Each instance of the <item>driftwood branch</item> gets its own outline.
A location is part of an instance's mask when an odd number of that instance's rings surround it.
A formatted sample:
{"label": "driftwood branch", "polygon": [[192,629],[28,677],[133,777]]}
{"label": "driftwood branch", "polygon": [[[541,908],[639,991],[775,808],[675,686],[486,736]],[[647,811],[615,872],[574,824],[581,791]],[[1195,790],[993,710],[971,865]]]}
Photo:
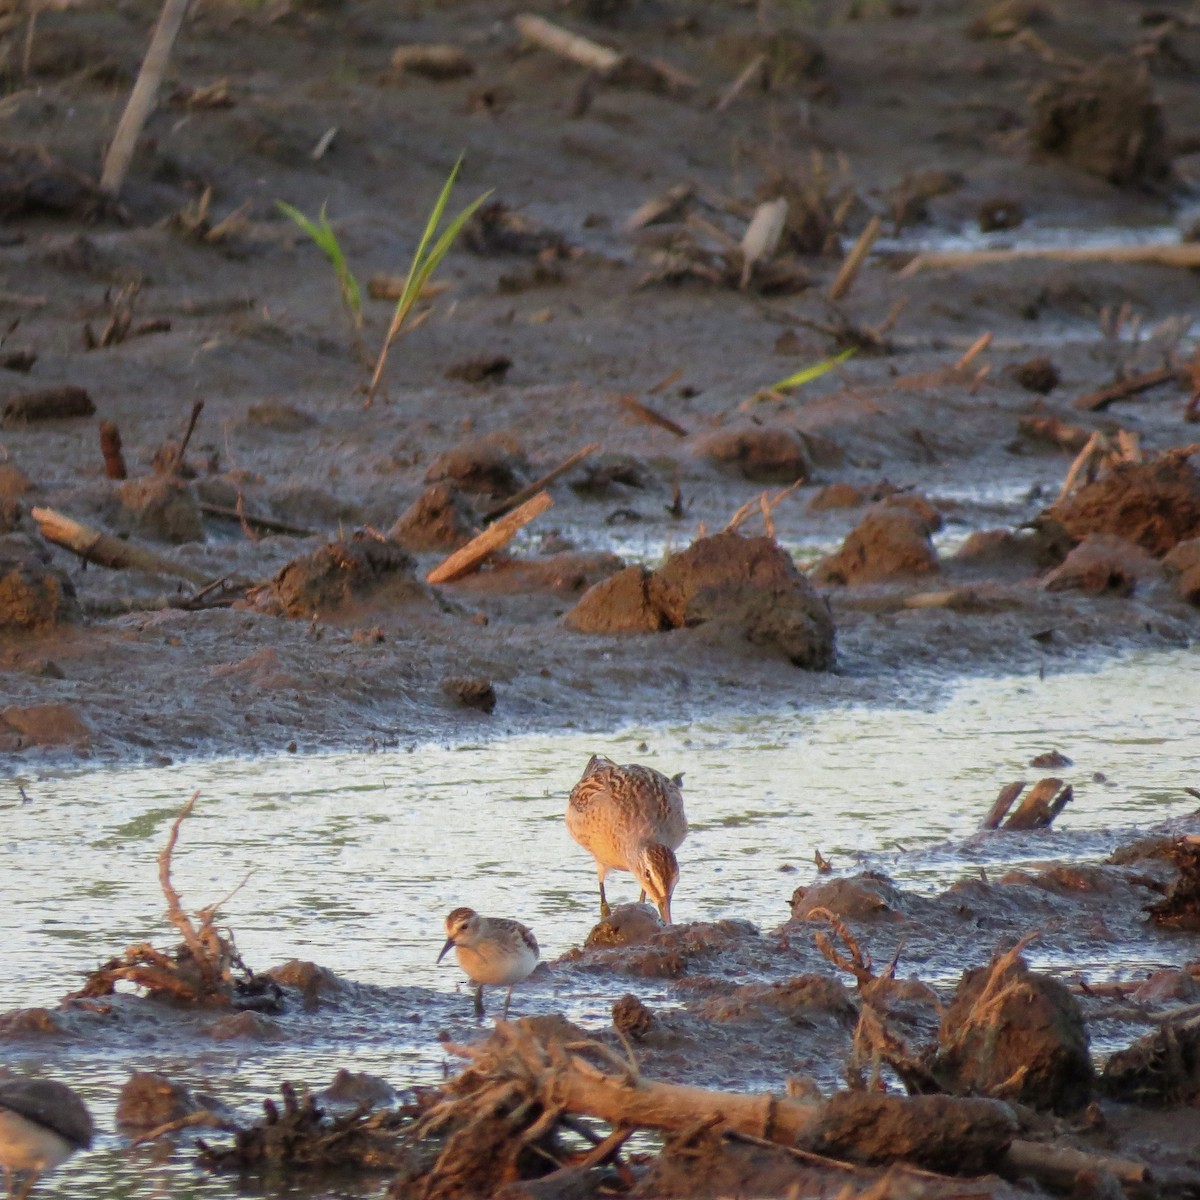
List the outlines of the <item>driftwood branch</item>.
{"label": "driftwood branch", "polygon": [[828,298],[832,303],[841,300],[850,290],[881,231],[882,223],[878,215],[873,215],[865,228],[843,262],[828,291]]}
{"label": "driftwood branch", "polygon": [[507,544],[521,528],[552,506],[554,500],[548,492],[542,491],[513,511],[490,525],[464,546],[450,555],[427,574],[426,581],[431,584],[442,584],[452,582],[473,572],[492,554]]}
{"label": "driftwood branch", "polygon": [[924,270],[960,267],[967,268],[1026,260],[1069,262],[1101,262],[1131,264],[1153,264],[1192,269],[1200,267],[1200,243],[1167,243],[1148,245],[1124,245],[1101,247],[1052,247],[962,251],[938,251],[919,254],[900,271],[899,278],[908,278]]}
{"label": "driftwood branch", "polygon": [[488,519],[493,519],[517,508],[550,485],[560,477],[599,448],[600,443],[591,443],[578,450],[551,470],[513,495],[490,507],[485,514]]}
{"label": "driftwood branch", "polygon": [[101,190],[114,197],[120,193],[142,130],[151,112],[175,42],[188,9],[189,0],[164,0],[164,4],[126,107],[105,157],[100,182]]}
{"label": "driftwood branch", "polygon": [[1099,390],[1078,397],[1072,401],[1072,407],[1085,411],[1101,411],[1113,403],[1147,391],[1164,383],[1181,380],[1183,373],[1173,367],[1163,367],[1126,378]]}
{"label": "driftwood branch", "polygon": [[145,547],[118,538],[90,527],[49,508],[33,507],[30,512],[43,538],[68,550],[86,561],[115,570],[130,569],[169,575],[199,585],[208,584],[212,577],[210,573],[164,557]]}

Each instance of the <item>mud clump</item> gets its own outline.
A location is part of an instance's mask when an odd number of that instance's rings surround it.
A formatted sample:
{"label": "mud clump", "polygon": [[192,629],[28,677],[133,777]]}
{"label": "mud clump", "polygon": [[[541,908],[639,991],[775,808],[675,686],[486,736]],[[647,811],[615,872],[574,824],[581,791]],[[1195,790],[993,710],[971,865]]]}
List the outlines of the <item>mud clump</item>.
{"label": "mud clump", "polygon": [[1070,552],[1062,564],[1042,579],[1042,587],[1047,591],[1078,590],[1097,595],[1131,596],[1140,583],[1161,577],[1162,569],[1153,557],[1139,546],[1114,535],[1095,533],[1086,535],[1082,542]]}
{"label": "mud clump", "polygon": [[494,711],[496,704],[496,691],[491,681],[482,677],[451,677],[444,680],[441,685],[444,694],[460,707],[490,714]]}
{"label": "mud clump", "polygon": [[134,1071],[122,1088],[118,1100],[116,1115],[117,1125],[127,1131],[149,1130],[168,1123],[178,1121],[205,1107],[195,1099],[187,1087],[157,1072]]}
{"label": "mud clump", "polygon": [[807,481],[812,471],[804,443],[795,433],[786,428],[750,426],[742,429],[721,430],[706,435],[699,439],[694,448],[697,455],[734,470],[750,481],[787,484]]}
{"label": "mud clump", "polygon": [[63,624],[77,621],[81,615],[73,584],[63,572],[47,565],[35,552],[23,553],[0,545],[0,633],[42,633]]}
{"label": "mud clump", "polygon": [[338,539],[312,553],[289,562],[265,589],[265,606],[285,616],[300,618],[325,617],[358,604],[393,604],[428,599],[427,589],[413,576],[414,561],[400,546],[358,531],[348,539]]}
{"label": "mud clump", "polygon": [[611,909],[609,914],[590,931],[584,943],[587,948],[643,945],[663,929],[663,924],[658,914],[650,905],[639,903],[617,905]]}
{"label": "mud clump", "polygon": [[799,667],[822,670],[832,667],[835,654],[835,629],[827,607],[796,568],[789,555],[770,537],[747,538],[733,531],[697,540],[687,549],[672,556],[652,574],[639,567],[628,568],[589,589],[565,619],[571,629],[593,633],[645,632],[706,626],[706,636],[726,642],[744,641],[778,654]]}
{"label": "mud clump", "polygon": [[1183,599],[1194,605],[1200,606],[1200,538],[1193,538],[1177,544],[1163,559],[1163,564],[1171,578],[1176,591]]}
{"label": "mud clump", "polygon": [[515,493],[525,484],[525,460],[514,445],[507,444],[506,439],[474,438],[438,455],[429,466],[425,476],[425,482],[431,484],[445,481],[464,491],[480,493],[493,498],[505,498]]}
{"label": "mud clump", "polygon": [[189,488],[177,478],[155,475],[125,482],[116,491],[122,509],[117,519],[122,531],[174,544],[204,541],[204,531],[199,507]]}
{"label": "mud clump", "polygon": [[1168,856],[1178,868],[1179,874],[1169,887],[1164,897],[1149,907],[1147,911],[1155,924],[1174,929],[1193,931],[1200,930],[1200,845],[1181,839],[1172,845]]}
{"label": "mud clump", "polygon": [[636,1040],[644,1038],[654,1025],[654,1014],[640,999],[631,993],[626,993],[612,1005],[612,1019],[614,1027],[623,1034]]}
{"label": "mud clump", "polygon": [[1164,182],[1171,174],[1171,161],[1163,112],[1145,70],[1130,62],[1106,60],[1087,70],[1065,76],[1040,86],[1032,95],[1033,118],[1030,129],[1030,142],[1036,151],[1065,161],[1069,165],[1118,185],[1142,186]]}
{"label": "mud clump", "polygon": [[821,560],[814,572],[814,579],[821,584],[846,585],[881,582],[900,578],[909,578],[938,573],[939,567],[937,555],[931,541],[928,523],[920,514],[903,507],[876,505],[867,512],[858,526],[847,535],[839,551]]}
{"label": "mud clump", "polygon": [[1106,1095],[1127,1103],[1162,1107],[1194,1104],[1200,1096],[1200,1029],[1193,1020],[1167,1021],[1157,1030],[1139,1039],[1126,1049],[1113,1052],[1106,1063],[1100,1079],[1100,1088]]}
{"label": "mud clump", "polygon": [[45,747],[68,746],[82,749],[88,747],[92,731],[73,708],[66,704],[51,703],[24,707],[10,706],[0,710],[0,740],[6,731],[16,731],[18,744],[15,748],[31,745]]}
{"label": "mud clump", "polygon": [[846,988],[836,979],[811,973],[773,984],[748,984],[738,988],[732,995],[707,998],[700,1006],[700,1013],[711,1021],[757,1021],[771,1015],[778,1015],[794,1025],[810,1026],[818,1019],[831,1017],[840,1023],[853,1026],[857,1014]]}
{"label": "mud clump", "polygon": [[824,909],[841,918],[853,920],[870,920],[885,917],[893,919],[902,912],[902,894],[887,877],[875,872],[865,872],[856,876],[836,879],[810,886],[797,888],[791,897],[790,906],[793,920],[807,920],[815,909]]}
{"label": "mud clump", "polygon": [[1043,513],[1041,519],[1058,523],[1074,541],[1080,541],[1089,533],[1113,534],[1135,543],[1156,557],[1162,557],[1179,543],[1200,536],[1200,478],[1186,453],[1169,452],[1146,463],[1119,463],[1099,479],[1085,485]]}
{"label": "mud clump", "polygon": [[1094,1075],[1087,1032],[1078,1002],[1060,981],[1032,972],[1019,956],[1011,951],[988,966],[965,972],[939,1029],[939,1046],[931,1067],[936,1078],[948,1091],[995,1096],[1021,1102],[1037,1109],[1065,1113],[1077,1112],[1089,1101]]}
{"label": "mud clump", "polygon": [[459,492],[447,482],[439,482],[426,489],[399,517],[388,532],[388,538],[413,553],[456,549],[471,539],[474,520],[473,510]]}

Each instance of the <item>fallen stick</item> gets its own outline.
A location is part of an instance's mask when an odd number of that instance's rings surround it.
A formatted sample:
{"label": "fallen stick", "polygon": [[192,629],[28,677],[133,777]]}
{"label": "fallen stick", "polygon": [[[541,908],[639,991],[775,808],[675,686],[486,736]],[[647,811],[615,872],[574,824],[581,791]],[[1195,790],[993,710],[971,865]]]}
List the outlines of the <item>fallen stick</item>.
{"label": "fallen stick", "polygon": [[441,584],[455,581],[471,573],[479,567],[485,559],[508,543],[520,529],[553,505],[553,499],[548,492],[542,491],[516,509],[489,526],[464,546],[450,555],[427,574],[426,581],[431,584]]}
{"label": "fallen stick", "polygon": [[519,14],[514,19],[514,25],[525,40],[590,70],[604,74],[616,68],[623,60],[623,55],[610,48],[573,33],[539,16],[531,14]]}
{"label": "fallen stick", "polygon": [[1164,367],[1132,376],[1091,393],[1078,397],[1072,401],[1072,407],[1085,411],[1099,411],[1120,400],[1136,395],[1167,382],[1178,380],[1181,372],[1172,367]]}
{"label": "fallen stick", "polygon": [[1017,1139],[1012,1142],[1006,1156],[1006,1164],[1015,1175],[1027,1174],[1058,1189],[1069,1190],[1079,1172],[1085,1169],[1099,1169],[1111,1173],[1124,1186],[1145,1184],[1150,1178],[1150,1170],[1144,1163],[1081,1151],[1060,1145],[1040,1143]]}
{"label": "fallen stick", "polygon": [[676,422],[641,402],[631,395],[622,395],[617,402],[634,417],[641,422],[658,426],[664,429],[678,437],[685,438],[689,436],[689,431]]}
{"label": "fallen stick", "polygon": [[828,291],[828,299],[832,302],[836,302],[843,298],[850,290],[882,228],[882,223],[878,215],[873,215],[844,261]]}
{"label": "fallen stick", "polygon": [[977,338],[963,355],[954,364],[953,371],[958,372],[965,371],[977,356],[990,346],[993,336],[991,332],[985,332]]}
{"label": "fallen stick", "polygon": [[139,136],[152,109],[174,45],[187,11],[189,0],[164,0],[164,4],[129,99],[104,160],[100,183],[101,190],[113,197],[119,195],[131,162]]}
{"label": "fallen stick", "polygon": [[198,507],[205,514],[224,519],[240,522],[268,533],[277,533],[289,536],[304,537],[315,537],[315,531],[292,525],[286,522],[267,517],[256,516],[227,506],[206,502],[199,502]]}
{"label": "fallen stick", "polygon": [[1004,249],[972,251],[931,251],[917,255],[899,273],[898,278],[909,278],[923,270],[959,267],[967,268],[1027,260],[1078,262],[1102,262],[1132,264],[1153,264],[1191,269],[1200,267],[1200,243],[1164,243],[1147,245],[1092,247],[1051,247]]}
{"label": "fallen stick", "polygon": [[1023,798],[1020,805],[1004,823],[1003,829],[1009,831],[1048,828],[1072,797],[1072,788],[1063,786],[1062,779],[1050,777],[1038,781]]}
{"label": "fallen stick", "polygon": [[212,578],[210,573],[169,559],[135,543],[120,539],[85,525],[49,508],[33,507],[29,513],[37,523],[42,537],[87,561],[116,570],[135,569],[173,576],[197,585],[207,584]]}
{"label": "fallen stick", "polygon": [[500,516],[516,508],[547,487],[565,473],[599,448],[600,443],[591,443],[571,455],[557,466],[510,497],[495,504],[485,512],[485,517],[490,520]]}
{"label": "fallen stick", "polygon": [[764,52],[755,55],[729,86],[713,108],[715,112],[723,112],[754,79],[757,75],[761,74],[767,63],[767,56]]}

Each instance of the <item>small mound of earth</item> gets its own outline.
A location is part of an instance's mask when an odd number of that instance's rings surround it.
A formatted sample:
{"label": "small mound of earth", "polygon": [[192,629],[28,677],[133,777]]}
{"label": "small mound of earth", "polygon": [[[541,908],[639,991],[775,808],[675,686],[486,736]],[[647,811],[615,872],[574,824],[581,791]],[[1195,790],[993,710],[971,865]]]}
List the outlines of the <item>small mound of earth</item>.
{"label": "small mound of earth", "polygon": [[1029,139],[1035,150],[1117,185],[1143,185],[1163,182],[1171,174],[1171,160],[1163,112],[1144,66],[1127,61],[1105,60],[1088,70],[1067,75],[1039,86],[1030,98],[1034,110]]}
{"label": "small mound of earth", "polygon": [[1180,542],[1200,536],[1200,478],[1186,453],[1169,452],[1147,463],[1120,463],[1098,479],[1084,485],[1042,513],[1040,519],[1058,523],[1074,541],[1080,541],[1089,533],[1113,534],[1137,544],[1156,557],[1162,557]]}
{"label": "small mound of earth", "polygon": [[48,565],[32,548],[25,552],[18,543],[23,540],[18,536],[0,542],[0,632],[9,633],[23,632],[40,633],[62,624],[79,620],[80,612],[74,587],[65,573]]}
{"label": "small mound of earth", "polygon": [[1038,1109],[1066,1113],[1078,1111],[1090,1098],[1094,1075],[1087,1031],[1079,1003],[1063,984],[1053,978],[1031,971],[1020,957],[965,972],[942,1022],[933,1072],[942,1084],[954,1092],[988,1095],[1017,1101]]}
{"label": "small mound of earth", "polygon": [[814,578],[818,583],[830,585],[851,585],[933,574],[939,571],[938,557],[932,543],[928,518],[921,513],[905,506],[878,504],[869,509],[858,526],[847,535],[839,551],[821,560],[814,572]]}
{"label": "small mound of earth", "polygon": [[428,601],[429,591],[413,574],[414,560],[398,545],[357,531],[348,539],[338,539],[309,554],[293,560],[282,568],[265,590],[266,608],[286,616],[299,618],[326,617],[355,604],[400,604],[417,600]]}
{"label": "small mound of earth", "polygon": [[400,515],[388,532],[388,538],[413,553],[456,549],[470,540],[475,521],[473,509],[457,489],[444,481],[431,485]]}
{"label": "small mound of earth", "polygon": [[205,536],[199,506],[189,487],[178,478],[162,475],[154,475],[122,482],[116,494],[122,508],[115,518],[120,531],[174,544],[181,544],[203,541]]}
{"label": "small mound of earth", "polygon": [[812,916],[814,909],[825,909],[839,917],[854,920],[872,919],[884,916],[893,917],[901,914],[903,906],[901,893],[887,877],[875,872],[865,872],[855,876],[834,879],[813,885],[796,889],[789,901],[793,920],[819,919]]}
{"label": "small mound of earth", "polygon": [[30,745],[45,747],[66,746],[84,750],[90,742],[91,730],[74,709],[67,704],[49,703],[22,707],[10,706],[0,710],[0,743],[7,749],[20,749]]}
{"label": "small mound of earth", "polygon": [[1163,563],[1179,595],[1191,604],[1200,605],[1200,538],[1193,538],[1177,544],[1163,559]]}
{"label": "small mound of earth", "polygon": [[445,481],[464,491],[480,493],[493,498],[505,498],[517,492],[525,483],[525,460],[518,448],[507,439],[496,437],[471,438],[437,456],[426,471],[425,482],[431,484]]}
{"label": "small mound of earth", "polygon": [[812,472],[806,448],[799,436],[788,428],[751,425],[743,428],[720,430],[704,435],[695,442],[693,448],[696,455],[732,469],[750,481],[787,484],[806,481]]}
{"label": "small mound of earth", "polygon": [[708,1019],[721,1022],[755,1020],[776,1014],[795,1024],[811,1024],[815,1019],[831,1016],[852,1026],[857,1018],[857,1012],[846,989],[839,980],[810,972],[775,984],[744,984],[730,995],[705,998],[698,1007],[699,1014]]}
{"label": "small mound of earth", "polygon": [[1064,562],[1041,581],[1047,591],[1078,590],[1097,595],[1131,596],[1139,584],[1161,578],[1163,568],[1150,554],[1139,546],[1115,535],[1091,532],[1068,555]]}
{"label": "small mound of earth", "polygon": [[699,539],[652,573],[637,565],[619,572],[589,589],[565,619],[569,627],[584,633],[642,633],[707,625],[709,634],[725,641],[744,641],[781,655],[797,666],[824,671],[834,664],[835,629],[827,607],[796,568],[789,555],[770,537],[747,538],[733,531]]}

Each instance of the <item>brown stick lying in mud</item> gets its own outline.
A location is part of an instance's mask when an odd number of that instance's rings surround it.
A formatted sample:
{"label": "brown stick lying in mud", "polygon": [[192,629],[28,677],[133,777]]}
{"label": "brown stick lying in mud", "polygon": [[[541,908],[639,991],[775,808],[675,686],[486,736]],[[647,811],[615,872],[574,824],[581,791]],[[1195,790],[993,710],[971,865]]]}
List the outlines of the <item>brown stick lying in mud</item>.
{"label": "brown stick lying in mud", "polygon": [[520,529],[553,505],[553,499],[548,492],[542,491],[519,507],[489,526],[464,546],[450,555],[427,574],[426,581],[431,584],[443,584],[462,578],[477,569],[485,559],[508,543]]}
{"label": "brown stick lying in mud", "polygon": [[688,430],[670,418],[664,415],[630,395],[622,395],[617,403],[640,422],[658,426],[678,437],[684,438],[689,436]]}
{"label": "brown stick lying in mud", "polygon": [[1132,376],[1091,393],[1078,397],[1072,401],[1072,407],[1085,411],[1101,411],[1113,403],[1141,393],[1168,382],[1184,380],[1185,374],[1172,367],[1164,367]]}
{"label": "brown stick lying in mud", "polygon": [[116,570],[133,569],[168,575],[199,585],[207,584],[211,579],[211,573],[169,559],[133,542],[125,541],[85,525],[49,508],[34,507],[29,511],[45,539],[68,550],[86,561]]}
{"label": "brown stick lying in mud", "polygon": [[233,521],[237,521],[266,533],[274,533],[298,537],[312,537],[317,532],[272,518],[253,515],[227,506],[206,502],[199,502],[198,506],[201,512],[216,517]]}
{"label": "brown stick lying in mud", "polygon": [[878,215],[873,215],[842,264],[828,291],[828,298],[832,303],[841,300],[850,290],[881,231],[882,223]]}
{"label": "brown stick lying in mud", "polygon": [[490,507],[484,515],[489,519],[493,519],[520,506],[599,448],[600,443],[590,443],[574,453],[551,470],[513,495]]}
{"label": "brown stick lying in mud", "polygon": [[1077,262],[1100,262],[1134,264],[1153,264],[1192,269],[1200,267],[1200,243],[1125,245],[1101,247],[1052,247],[962,251],[934,251],[918,254],[899,273],[899,278],[908,278],[924,270],[940,268],[971,267],[1030,260]]}
{"label": "brown stick lying in mud", "polygon": [[189,0],[165,0],[164,4],[126,107],[105,157],[100,182],[101,190],[114,197],[120,193],[142,130],[151,112],[175,42],[189,6]]}

